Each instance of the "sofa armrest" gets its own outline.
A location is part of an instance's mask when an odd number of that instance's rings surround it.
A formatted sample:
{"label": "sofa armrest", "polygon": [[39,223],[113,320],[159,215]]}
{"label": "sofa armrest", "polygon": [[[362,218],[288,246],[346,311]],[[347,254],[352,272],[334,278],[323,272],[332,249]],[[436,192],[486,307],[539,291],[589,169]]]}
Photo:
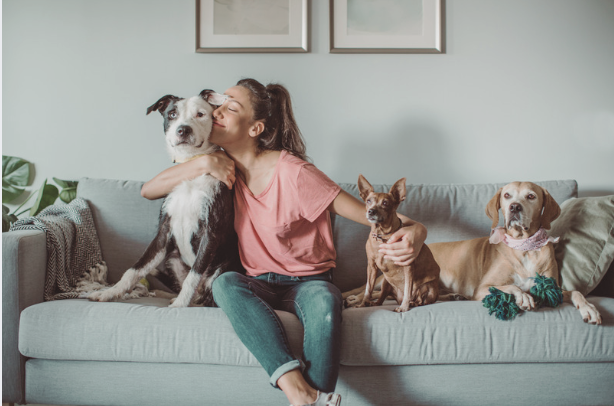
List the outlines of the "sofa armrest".
{"label": "sofa armrest", "polygon": [[45,232],[36,230],[22,230],[3,233],[2,238],[2,372],[2,402],[25,404],[25,358],[18,352],[18,343],[19,321],[21,311],[27,307],[43,301],[47,257]]}

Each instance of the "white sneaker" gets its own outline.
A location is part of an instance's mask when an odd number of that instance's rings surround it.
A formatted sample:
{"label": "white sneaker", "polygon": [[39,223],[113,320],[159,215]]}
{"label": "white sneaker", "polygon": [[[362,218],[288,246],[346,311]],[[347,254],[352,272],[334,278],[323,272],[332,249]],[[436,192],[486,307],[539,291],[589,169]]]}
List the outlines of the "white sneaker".
{"label": "white sneaker", "polygon": [[340,406],[341,402],[341,395],[334,393],[322,393],[318,390],[318,395],[315,402],[304,406]]}
{"label": "white sneaker", "polygon": [[340,406],[341,402],[341,395],[334,393],[320,393],[318,390],[318,397],[313,404],[315,406]]}

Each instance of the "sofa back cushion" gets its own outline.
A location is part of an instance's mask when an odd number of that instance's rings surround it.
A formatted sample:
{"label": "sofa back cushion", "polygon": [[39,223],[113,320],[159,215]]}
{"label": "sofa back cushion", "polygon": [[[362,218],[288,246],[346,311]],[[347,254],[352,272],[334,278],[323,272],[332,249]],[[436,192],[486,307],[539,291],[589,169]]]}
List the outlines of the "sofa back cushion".
{"label": "sofa back cushion", "polygon": [[[100,241],[103,257],[109,268],[109,282],[117,282],[123,273],[136,262],[156,235],[162,200],[150,201],[139,195],[144,182],[119,180],[83,178],[79,182],[77,194],[89,202]],[[407,185],[407,198],[401,205],[398,211],[423,224],[429,229],[427,243],[475,238],[489,235],[491,223],[485,213],[485,206],[498,189],[505,184],[447,185]],[[343,291],[358,287],[366,282],[366,262],[365,244],[370,228],[338,216],[333,216],[333,230],[337,256],[337,268],[334,273],[334,282]],[[559,204],[572,197],[577,197],[577,184],[574,180],[537,182],[548,190]],[[359,197],[357,186],[353,184],[340,184],[343,188],[354,196]],[[391,185],[374,185],[376,192],[388,191]]]}
{"label": "sofa back cushion", "polygon": [[84,178],[79,181],[77,192],[78,197],[84,198],[89,203],[99,238],[103,258],[106,262],[109,269],[108,281],[113,283],[119,280],[125,271],[131,267],[141,256],[156,234],[161,206],[163,200],[149,201],[141,196],[140,191],[144,182]]}
{"label": "sofa back cushion", "polygon": [[[407,185],[406,201],[402,202],[397,211],[425,225],[428,230],[427,243],[454,241],[484,237],[490,234],[492,222],[485,213],[486,205],[504,183],[495,184],[439,185]],[[333,229],[335,245],[337,250],[337,267],[334,273],[334,282],[342,292],[356,288],[366,283],[367,261],[365,247],[370,228],[353,222],[339,216],[335,216]],[[559,204],[572,197],[577,197],[577,182],[573,180],[534,182],[546,188]],[[357,184],[340,184],[343,189],[360,199]],[[391,185],[373,185],[376,192],[389,192]]]}

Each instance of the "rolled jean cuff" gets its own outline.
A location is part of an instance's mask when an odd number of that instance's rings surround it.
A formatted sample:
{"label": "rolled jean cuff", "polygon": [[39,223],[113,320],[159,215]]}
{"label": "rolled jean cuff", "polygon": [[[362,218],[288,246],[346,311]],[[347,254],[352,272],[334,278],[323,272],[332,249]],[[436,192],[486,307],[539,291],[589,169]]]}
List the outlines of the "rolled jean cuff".
{"label": "rolled jean cuff", "polygon": [[271,376],[269,381],[272,386],[276,388],[279,388],[277,384],[278,379],[286,373],[296,369],[304,370],[305,366],[302,361],[298,360],[293,360],[287,363],[280,366]]}

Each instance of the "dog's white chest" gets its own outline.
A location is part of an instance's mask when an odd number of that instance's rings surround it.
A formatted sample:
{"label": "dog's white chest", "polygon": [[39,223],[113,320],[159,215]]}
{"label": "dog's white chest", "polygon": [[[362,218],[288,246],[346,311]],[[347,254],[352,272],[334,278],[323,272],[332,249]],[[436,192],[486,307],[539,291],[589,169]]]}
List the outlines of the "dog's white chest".
{"label": "dog's white chest", "polygon": [[191,244],[193,236],[198,233],[200,220],[207,218],[215,195],[220,187],[220,182],[216,179],[208,175],[204,175],[189,181],[185,181],[178,185],[167,197],[164,204],[164,210],[170,217],[171,233],[174,237],[183,260],[187,265],[192,266],[196,258],[196,253]]}

